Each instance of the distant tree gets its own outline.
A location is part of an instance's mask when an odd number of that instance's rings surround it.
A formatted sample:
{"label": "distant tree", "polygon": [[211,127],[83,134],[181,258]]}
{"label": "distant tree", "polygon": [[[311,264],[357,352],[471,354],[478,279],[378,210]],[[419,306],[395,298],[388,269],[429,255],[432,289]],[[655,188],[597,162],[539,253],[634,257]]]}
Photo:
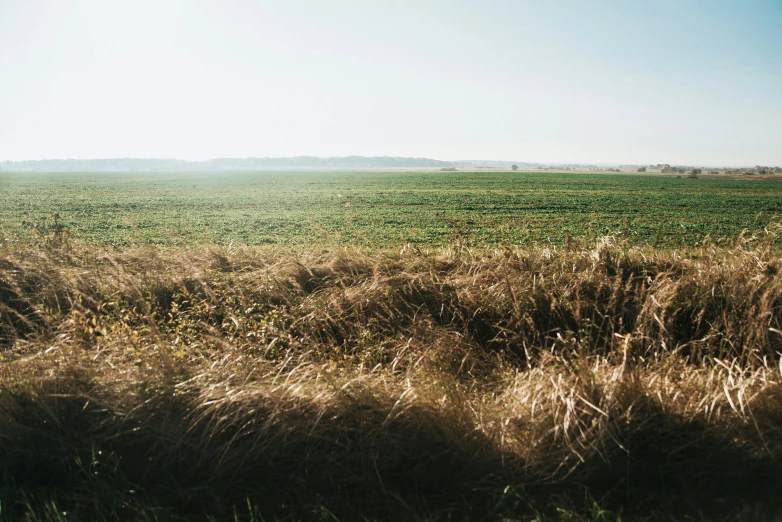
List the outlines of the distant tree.
{"label": "distant tree", "polygon": [[645,172],[647,171],[646,167],[641,167],[637,169],[637,172]]}
{"label": "distant tree", "polygon": [[688,176],[689,178],[696,179],[698,178],[699,174],[701,174],[701,169],[694,168],[689,171]]}
{"label": "distant tree", "polygon": [[514,164],[514,165],[511,166],[511,169],[514,171],[518,170],[518,166]]}

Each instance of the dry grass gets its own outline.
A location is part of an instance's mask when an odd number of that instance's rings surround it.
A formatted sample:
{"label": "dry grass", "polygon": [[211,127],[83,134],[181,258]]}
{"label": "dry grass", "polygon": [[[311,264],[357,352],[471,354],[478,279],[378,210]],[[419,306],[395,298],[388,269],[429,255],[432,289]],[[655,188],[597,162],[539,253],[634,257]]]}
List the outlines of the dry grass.
{"label": "dry grass", "polygon": [[780,507],[778,485],[782,477],[782,374],[782,279],[770,232],[767,238],[744,238],[731,248],[706,247],[684,253],[624,248],[607,238],[591,248],[473,251],[460,247],[425,254],[412,249],[382,254],[343,250],[279,254],[267,249],[129,249],[112,252],[74,245],[46,248],[21,245],[0,253],[0,470],[0,516],[8,520],[183,519],[467,520],[727,518],[753,520],[775,518]]}

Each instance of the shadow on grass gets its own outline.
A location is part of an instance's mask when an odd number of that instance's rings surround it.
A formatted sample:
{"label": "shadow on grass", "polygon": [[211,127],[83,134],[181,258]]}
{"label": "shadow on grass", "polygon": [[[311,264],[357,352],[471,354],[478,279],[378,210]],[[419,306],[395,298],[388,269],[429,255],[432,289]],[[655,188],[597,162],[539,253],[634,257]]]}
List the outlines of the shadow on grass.
{"label": "shadow on grass", "polygon": [[232,519],[469,520],[559,518],[565,508],[576,518],[635,518],[770,519],[781,505],[778,489],[782,476],[780,456],[767,454],[755,441],[736,443],[729,429],[723,436],[699,422],[684,422],[652,405],[639,405],[631,421],[614,429],[614,442],[586,457],[569,475],[550,464],[571,455],[566,448],[554,445],[541,450],[548,455],[545,466],[526,463],[514,454],[505,454],[471,424],[431,408],[411,406],[395,413],[393,403],[359,393],[349,401],[326,406],[298,400],[282,406],[262,393],[240,402],[204,406],[194,395],[168,389],[131,406],[94,398],[88,380],[52,380],[33,387],[3,391],[0,424],[0,445],[2,518],[10,520],[26,518],[81,520],[144,519],[165,520]]}

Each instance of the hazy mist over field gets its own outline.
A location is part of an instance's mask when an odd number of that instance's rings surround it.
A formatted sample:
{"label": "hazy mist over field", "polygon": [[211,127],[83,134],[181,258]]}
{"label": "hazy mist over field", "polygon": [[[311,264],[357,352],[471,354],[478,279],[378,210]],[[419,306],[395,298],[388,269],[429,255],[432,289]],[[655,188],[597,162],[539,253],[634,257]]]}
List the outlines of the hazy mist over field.
{"label": "hazy mist over field", "polygon": [[488,2],[407,1],[389,3],[349,1],[114,1],[82,0],[70,2],[7,0],[0,3],[0,161],[63,158],[175,158],[194,160],[231,157],[340,156],[391,156],[436,158],[440,160],[517,158],[531,162],[727,164],[782,164],[782,39],[782,4],[777,0],[690,2],[542,2],[493,0]]}

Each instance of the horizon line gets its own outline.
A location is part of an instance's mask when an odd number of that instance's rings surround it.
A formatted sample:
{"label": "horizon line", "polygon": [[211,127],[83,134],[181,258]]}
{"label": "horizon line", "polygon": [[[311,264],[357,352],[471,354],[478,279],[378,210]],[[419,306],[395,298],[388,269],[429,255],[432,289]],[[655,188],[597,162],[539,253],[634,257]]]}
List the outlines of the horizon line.
{"label": "horizon line", "polygon": [[424,156],[396,156],[382,155],[366,156],[352,154],[354,155],[336,156],[298,155],[294,156],[225,156],[206,159],[190,159],[171,157],[137,157],[127,156],[80,158],[54,158],[11,160],[0,160],[0,165],[7,164],[44,162],[113,161],[172,161],[201,164],[218,161],[235,160],[286,160],[303,159],[330,160],[363,159],[368,160],[379,159],[402,160],[423,160],[441,163],[507,163],[511,165],[516,163],[530,165],[563,166],[634,166],[641,167],[659,165],[726,168],[741,168],[761,166],[767,166],[772,167],[777,165],[745,164],[669,163],[659,163],[637,162],[633,163],[621,162],[582,162],[532,161],[493,159],[467,159],[445,160],[432,158]]}

